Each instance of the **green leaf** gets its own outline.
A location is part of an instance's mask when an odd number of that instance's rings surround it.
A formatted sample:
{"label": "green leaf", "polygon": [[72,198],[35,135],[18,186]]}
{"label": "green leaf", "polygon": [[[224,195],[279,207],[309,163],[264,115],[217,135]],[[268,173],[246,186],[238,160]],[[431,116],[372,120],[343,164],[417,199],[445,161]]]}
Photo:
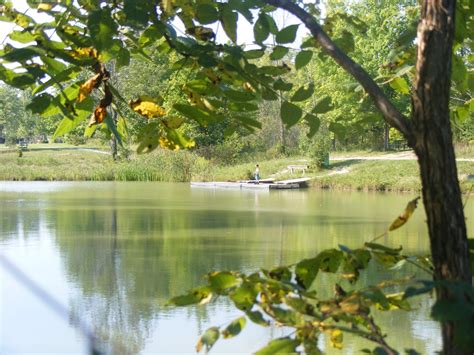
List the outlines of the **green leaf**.
{"label": "green leaf", "polygon": [[[140,130],[138,137],[138,145],[136,150],[138,154],[147,153],[151,152],[159,146],[159,128],[160,124],[156,121],[152,121]],[[191,296],[189,294],[181,296],[176,297],[166,304],[174,304],[172,301],[176,300],[183,303],[182,305],[197,303],[198,302],[193,302]],[[186,301],[186,297],[188,297],[188,301]],[[182,304],[176,304],[176,305],[180,305]]]}
{"label": "green leaf", "polygon": [[256,50],[249,50],[244,52],[243,54],[245,58],[250,59],[257,59],[262,57],[265,53],[265,51],[260,49]]}
{"label": "green leaf", "polygon": [[264,327],[269,326],[269,322],[266,320],[265,319],[262,313],[258,311],[249,311],[247,312],[246,313],[247,317],[253,322]]}
{"label": "green leaf", "polygon": [[209,3],[205,3],[203,4],[198,4],[196,11],[196,17],[198,21],[202,24],[209,24],[213,23],[218,20],[218,13],[216,7],[212,5]]}
{"label": "green leaf", "polygon": [[308,85],[308,87],[303,86],[298,89],[293,96],[292,95],[291,101],[296,102],[304,101],[308,99],[313,95],[314,91],[314,84],[312,83]]}
{"label": "green leaf", "polygon": [[302,109],[299,107],[287,101],[283,101],[281,105],[280,114],[282,121],[286,124],[287,128],[288,128],[294,125],[298,122],[302,115]]}
{"label": "green leaf", "polygon": [[333,109],[332,105],[332,101],[330,97],[326,96],[319,101],[318,102],[315,107],[312,111],[312,113],[315,113],[322,114],[332,110]]}
{"label": "green leaf", "polygon": [[293,84],[292,83],[288,83],[284,81],[280,78],[279,78],[274,82],[273,87],[274,89],[280,91],[289,91],[293,88]]}
{"label": "green leaf", "polygon": [[407,82],[404,78],[400,77],[397,77],[395,78],[389,82],[389,85],[395,90],[403,94],[409,94],[410,92],[410,88]]}
{"label": "green leaf", "polygon": [[49,80],[36,87],[32,92],[33,94],[37,94],[58,83],[64,82],[77,77],[77,75],[81,72],[81,68],[76,67],[72,66],[59,73]]}
{"label": "green leaf", "polygon": [[275,46],[275,47],[270,55],[270,59],[273,60],[279,60],[283,58],[289,51],[290,50],[286,47],[282,46]]}
{"label": "green leaf", "polygon": [[248,102],[231,102],[228,104],[228,108],[233,111],[238,112],[249,112],[258,110],[258,105]]}
{"label": "green leaf", "polygon": [[17,42],[26,44],[27,43],[33,42],[35,40],[35,36],[31,34],[31,32],[25,30],[23,31],[13,31],[7,36],[11,37],[9,38]]}
{"label": "green leaf", "polygon": [[176,104],[172,107],[185,116],[196,121],[203,126],[207,126],[208,124],[220,122],[225,118],[221,115],[217,115],[207,110],[196,107],[183,104]]}
{"label": "green leaf", "polygon": [[299,25],[291,25],[284,28],[277,33],[275,39],[277,43],[282,44],[292,43],[295,41],[297,32]]}
{"label": "green leaf", "polygon": [[288,267],[283,266],[272,269],[268,274],[269,276],[274,279],[280,281],[290,281],[292,275],[288,268]]}
{"label": "green leaf", "polygon": [[296,353],[296,349],[299,344],[297,340],[287,337],[283,338],[279,338],[271,341],[268,345],[256,352],[256,355],[264,355],[285,354],[291,354]]}
{"label": "green leaf", "polygon": [[128,0],[124,0],[124,12],[126,17],[127,23],[134,25],[147,25],[149,18],[147,5],[144,1]]}
{"label": "green leaf", "polygon": [[313,52],[308,50],[306,51],[301,51],[296,55],[295,62],[295,68],[298,70],[302,68],[308,64],[311,60],[313,55]]}
{"label": "green leaf", "polygon": [[347,129],[346,128],[343,124],[336,122],[331,122],[329,125],[329,130],[335,134],[337,138],[343,140],[345,137]]}
{"label": "green leaf", "polygon": [[353,52],[355,48],[355,42],[352,33],[346,30],[343,30],[341,35],[342,36],[334,40],[335,44],[343,51],[348,54],[349,53]]}
{"label": "green leaf", "polygon": [[26,47],[20,48],[14,48],[8,45],[5,50],[5,53],[0,57],[4,60],[10,62],[23,62],[37,57],[41,55],[45,55],[47,53],[39,47],[33,46]]}
{"label": "green leaf", "polygon": [[315,115],[311,114],[306,114],[303,119],[306,121],[310,128],[310,130],[308,133],[308,137],[310,138],[314,136],[317,132],[318,131],[320,126],[320,122],[319,118]]}
{"label": "green leaf", "polygon": [[272,76],[278,76],[286,74],[290,71],[290,68],[285,64],[277,66],[263,66],[259,68],[261,73],[264,74]]}
{"label": "green leaf", "polygon": [[316,256],[316,261],[320,270],[326,272],[334,273],[338,270],[341,263],[343,259],[343,254],[340,250],[334,249],[329,249],[323,251]]}
{"label": "green leaf", "polygon": [[261,13],[259,17],[257,20],[254,25],[253,29],[255,41],[258,43],[261,43],[267,39],[270,33],[269,25],[267,20]]}
{"label": "green leaf", "polygon": [[227,7],[225,7],[223,12],[221,12],[221,18],[220,20],[226,34],[232,41],[232,42],[236,43],[237,41],[237,28],[238,14]]}
{"label": "green leaf", "polygon": [[319,261],[315,257],[310,259],[305,259],[299,262],[295,267],[296,281],[298,284],[306,289],[310,288],[319,271]]}
{"label": "green leaf", "polygon": [[221,292],[224,290],[240,285],[241,281],[234,273],[229,272],[225,271],[219,272],[213,272],[208,275],[208,280],[211,288],[217,292]]}
{"label": "green leaf", "polygon": [[266,19],[270,33],[276,35],[278,32],[278,28],[273,17],[265,13],[263,13],[262,16]]}
{"label": "green leaf", "polygon": [[84,136],[87,137],[91,138],[99,126],[100,125],[93,125],[91,126],[87,126],[85,130],[84,131]]}
{"label": "green leaf", "polygon": [[310,36],[305,40],[303,41],[300,47],[302,49],[314,47],[317,47],[317,43],[315,39],[311,36]]}
{"label": "green leaf", "polygon": [[255,99],[255,97],[253,93],[245,91],[239,91],[231,89],[224,89],[223,92],[226,97],[233,101],[240,102],[245,102],[250,101]]}
{"label": "green leaf", "polygon": [[200,94],[204,94],[208,92],[209,90],[209,83],[207,80],[201,79],[196,79],[190,81],[186,83],[186,87],[192,91]]}
{"label": "green leaf", "polygon": [[120,146],[123,146],[122,137],[118,131],[115,123],[111,116],[108,114],[107,114],[104,120],[104,122],[110,132],[113,134]]}
{"label": "green leaf", "polygon": [[174,147],[171,143],[170,147],[173,149],[176,149],[176,146],[187,149],[187,148],[191,148],[195,146],[195,142],[191,139],[177,130],[175,129],[171,129],[165,128],[166,136],[166,137],[170,142],[174,143]]}
{"label": "green leaf", "polygon": [[222,334],[225,339],[231,338],[239,334],[245,326],[246,324],[246,319],[245,317],[241,317],[231,322],[227,327],[222,333]]}
{"label": "green leaf", "polygon": [[199,353],[204,345],[206,352],[208,352],[218,340],[220,335],[219,328],[215,327],[208,328],[205,332],[200,338],[196,346],[196,351]]}
{"label": "green leaf", "polygon": [[117,69],[127,66],[130,64],[130,52],[126,49],[121,47],[116,58]]}
{"label": "green leaf", "polygon": [[278,322],[284,325],[291,326],[293,326],[301,324],[304,322],[301,314],[291,309],[286,309],[276,306],[271,305],[270,307],[274,316],[274,319]]}
{"label": "green leaf", "polygon": [[115,34],[116,34],[117,30],[117,25],[113,19],[110,10],[106,8],[96,10],[89,13],[88,17],[87,26],[90,32],[91,37],[94,44],[98,51],[104,51],[108,50]]}
{"label": "green leaf", "polygon": [[247,116],[236,116],[235,119],[241,122],[245,127],[251,131],[255,130],[253,129],[255,128],[260,129],[262,126],[262,124],[258,121],[257,120]]}
{"label": "green leaf", "polygon": [[145,46],[153,44],[157,42],[163,36],[162,31],[161,31],[155,26],[149,26],[142,34],[139,39],[139,41],[138,41],[140,45]]}
{"label": "green leaf", "polygon": [[167,305],[182,306],[186,306],[199,303],[213,295],[210,287],[201,286],[203,287],[198,287],[191,290],[187,293],[183,295],[177,296],[171,299],[166,303]]}
{"label": "green leaf", "polygon": [[73,120],[67,117],[63,118],[57,127],[51,139],[53,141],[57,138],[64,135],[68,133],[78,126],[83,120],[83,118],[77,118]]}
{"label": "green leaf", "polygon": [[46,110],[52,103],[54,99],[50,94],[43,93],[43,94],[33,97],[31,101],[26,107],[28,109],[32,112],[36,114],[41,114],[46,111]]}
{"label": "green leaf", "polygon": [[41,56],[41,60],[45,65],[47,69],[48,73],[55,74],[55,78],[56,80],[56,75],[63,72],[68,69],[72,69],[72,67],[69,67],[61,61],[58,61],[52,58],[45,56]]}
{"label": "green leaf", "polygon": [[241,286],[234,290],[230,295],[231,300],[232,300],[237,308],[244,311],[249,311],[252,307],[256,301],[256,299],[258,292],[255,284],[248,282],[244,282]]}
{"label": "green leaf", "polygon": [[264,89],[262,92],[262,98],[265,100],[269,101],[273,101],[278,100],[279,97],[278,96],[273,90],[268,90]]}

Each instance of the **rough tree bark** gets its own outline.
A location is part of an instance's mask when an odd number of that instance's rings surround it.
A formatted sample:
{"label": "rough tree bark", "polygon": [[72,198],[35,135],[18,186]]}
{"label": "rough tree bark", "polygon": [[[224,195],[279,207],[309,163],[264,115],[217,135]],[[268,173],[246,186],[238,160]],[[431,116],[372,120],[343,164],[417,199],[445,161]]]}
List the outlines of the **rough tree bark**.
{"label": "rough tree bark", "polygon": [[[422,182],[423,199],[427,216],[432,256],[435,268],[434,273],[435,280],[458,280],[470,283],[472,278],[466,234],[466,228],[453,146],[449,112],[452,48],[456,0],[438,1],[423,1],[418,32],[418,47],[415,88],[412,98],[412,113],[415,141],[414,149],[418,157]],[[444,354],[459,354],[464,353],[454,345],[454,333],[457,325],[452,322],[444,322],[442,326]],[[441,288],[436,291],[439,299],[450,298],[449,290]]]}
{"label": "rough tree bark", "polygon": [[[339,49],[310,14],[290,0],[265,0],[269,4],[289,11],[304,23],[323,50],[359,82],[370,96],[388,124],[398,129],[405,137],[409,146],[413,148],[418,157],[422,182],[423,198],[429,231],[431,250],[434,266],[434,279],[460,281],[472,284],[472,278],[467,240],[467,235],[452,138],[449,110],[452,50],[456,0],[422,0],[420,22],[418,30],[418,50],[415,86],[412,99],[412,120],[407,119],[399,112],[365,70]],[[444,322],[442,326],[443,354],[473,354],[469,351],[457,348],[454,341],[455,333],[459,328],[455,322]],[[450,296],[449,288],[437,288],[437,296],[439,300],[449,300]]]}

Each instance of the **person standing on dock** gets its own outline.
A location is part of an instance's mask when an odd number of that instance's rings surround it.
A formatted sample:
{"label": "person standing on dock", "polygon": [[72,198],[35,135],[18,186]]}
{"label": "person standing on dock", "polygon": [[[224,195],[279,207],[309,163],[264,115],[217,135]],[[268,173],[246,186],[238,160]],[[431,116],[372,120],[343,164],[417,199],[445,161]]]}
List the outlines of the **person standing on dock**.
{"label": "person standing on dock", "polygon": [[256,164],[255,172],[254,175],[256,183],[259,184],[260,174],[259,164]]}

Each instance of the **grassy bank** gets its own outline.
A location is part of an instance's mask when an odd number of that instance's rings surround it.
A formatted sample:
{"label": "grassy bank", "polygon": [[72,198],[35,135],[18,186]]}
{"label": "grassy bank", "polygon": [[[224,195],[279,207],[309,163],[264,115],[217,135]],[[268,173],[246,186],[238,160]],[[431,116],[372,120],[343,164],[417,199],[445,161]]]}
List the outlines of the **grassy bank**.
{"label": "grassy bank", "polygon": [[[33,181],[81,181],[85,180],[100,181],[164,181],[168,182],[207,181],[221,181],[246,179],[250,178],[257,162],[230,166],[222,166],[207,160],[189,151],[181,151],[175,152],[158,150],[148,154],[140,155],[132,154],[129,158],[113,162],[111,155],[104,151],[104,147],[77,147],[60,144],[55,145],[30,145],[28,150],[23,152],[20,158],[17,149],[0,148],[0,180]],[[263,176],[267,176],[274,172],[282,169],[292,162],[288,159],[266,160],[261,169]]]}
{"label": "grassy bank", "polygon": [[[77,181],[84,180],[107,181],[160,181],[173,182],[202,181],[232,181],[252,178],[256,162],[260,164],[261,177],[265,178],[275,174],[278,179],[301,177],[301,173],[292,175],[284,170],[289,165],[306,164],[298,158],[286,158],[258,161],[230,166],[223,166],[207,160],[189,151],[172,152],[159,150],[150,154],[140,155],[133,154],[126,160],[113,162],[110,154],[105,154],[104,147],[91,147],[81,148],[64,145],[30,145],[20,158],[16,150],[0,149],[0,180],[44,180]],[[417,161],[411,160],[356,160],[356,156],[380,157],[381,153],[354,152],[350,154],[334,154],[330,156],[344,160],[332,161],[328,170],[307,172],[306,176],[314,177],[313,186],[321,188],[361,190],[396,191],[420,190]],[[474,162],[458,162],[458,170],[463,191],[467,191],[474,183],[467,181],[467,176],[474,173]]]}
{"label": "grassy bank", "polygon": [[[344,160],[331,163],[330,169],[316,173],[313,182],[314,186],[331,189],[363,190],[386,191],[407,191],[420,190],[421,186],[421,182],[419,176],[418,165],[415,160],[399,160],[395,161],[375,160]],[[457,163],[460,182],[463,191],[469,190],[473,182],[467,180],[469,175],[474,173],[474,162],[461,162]]]}

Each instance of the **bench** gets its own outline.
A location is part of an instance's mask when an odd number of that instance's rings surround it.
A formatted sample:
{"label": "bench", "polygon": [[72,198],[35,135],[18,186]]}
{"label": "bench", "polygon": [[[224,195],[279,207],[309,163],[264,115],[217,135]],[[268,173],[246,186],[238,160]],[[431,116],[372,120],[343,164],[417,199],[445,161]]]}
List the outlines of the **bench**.
{"label": "bench", "polygon": [[389,144],[388,148],[392,150],[404,150],[408,148],[407,143],[405,140],[394,140],[393,142]]}
{"label": "bench", "polygon": [[27,150],[28,148],[28,143],[24,141],[20,142],[18,144],[19,149],[23,151]]}
{"label": "bench", "polygon": [[308,165],[288,165],[287,167],[290,172],[290,174],[293,174],[295,171],[302,170],[304,176],[306,170],[310,169]]}

